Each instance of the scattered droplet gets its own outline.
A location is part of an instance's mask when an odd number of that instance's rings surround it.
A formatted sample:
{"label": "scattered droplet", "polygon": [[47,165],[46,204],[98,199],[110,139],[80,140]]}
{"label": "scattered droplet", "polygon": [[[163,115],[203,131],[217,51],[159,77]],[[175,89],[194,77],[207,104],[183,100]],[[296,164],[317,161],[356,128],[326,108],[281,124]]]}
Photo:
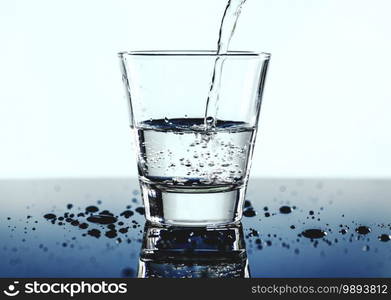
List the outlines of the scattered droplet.
{"label": "scattered droplet", "polygon": [[123,227],[125,228],[120,228],[118,231],[121,233],[127,233],[128,231],[128,227]]}
{"label": "scattered droplet", "polygon": [[347,231],[346,229],[341,229],[339,232],[344,235],[348,232]]}
{"label": "scattered droplet", "polygon": [[246,217],[252,217],[256,216],[256,213],[252,207],[250,207],[248,208],[243,211],[243,215]]}
{"label": "scattered droplet", "polygon": [[87,229],[89,225],[87,223],[83,223],[79,225],[79,228],[82,229]]}
{"label": "scattered droplet", "polygon": [[252,206],[251,202],[249,200],[245,200],[244,202],[244,206],[245,208],[250,207]]}
{"label": "scattered droplet", "polygon": [[57,218],[56,217],[56,215],[51,213],[47,213],[49,214],[45,214],[44,217],[45,218],[49,220]]}
{"label": "scattered droplet", "polygon": [[141,215],[145,215],[145,208],[143,207],[139,207],[134,210],[139,213]]}
{"label": "scattered droplet", "polygon": [[86,207],[86,212],[94,213],[95,212],[99,211],[98,207],[94,206],[90,206]]}
{"label": "scattered droplet", "polygon": [[327,234],[328,233],[324,231],[319,229],[308,229],[304,231],[303,230],[302,234],[304,237],[312,239],[316,239],[325,237]]}
{"label": "scattered droplet", "polygon": [[106,237],[111,238],[115,238],[117,235],[117,231],[115,230],[109,230],[111,231],[107,231],[105,234]]}
{"label": "scattered droplet", "polygon": [[385,242],[387,242],[391,240],[391,235],[385,234],[383,234],[378,237],[380,241]]}
{"label": "scattered droplet", "polygon": [[101,233],[100,231],[96,229],[91,229],[93,230],[89,230],[88,233],[87,231],[88,235],[98,238],[100,237]]}
{"label": "scattered droplet", "polygon": [[280,213],[284,214],[288,214],[292,212],[291,207],[287,206],[281,206],[279,210],[280,210]]}
{"label": "scattered droplet", "polygon": [[112,216],[108,215],[98,214],[100,215],[91,215],[91,216],[87,218],[87,222],[88,221],[92,223],[104,224],[108,224],[115,223],[117,220],[118,219]]}
{"label": "scattered droplet", "polygon": [[127,211],[123,211],[120,215],[120,216],[124,216],[125,218],[129,218],[134,215],[134,212],[130,210],[125,210]]}
{"label": "scattered droplet", "polygon": [[369,227],[365,226],[360,226],[356,228],[356,232],[360,234],[365,235],[371,232],[371,229]]}

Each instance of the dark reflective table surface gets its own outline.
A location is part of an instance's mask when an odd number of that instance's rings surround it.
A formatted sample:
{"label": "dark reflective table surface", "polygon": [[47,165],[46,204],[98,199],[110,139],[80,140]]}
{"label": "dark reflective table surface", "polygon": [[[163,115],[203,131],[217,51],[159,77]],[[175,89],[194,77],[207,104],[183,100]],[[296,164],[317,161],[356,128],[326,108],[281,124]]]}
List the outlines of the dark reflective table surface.
{"label": "dark reflective table surface", "polygon": [[0,195],[2,203],[0,214],[0,277],[255,277],[391,277],[391,181],[383,180],[254,179],[250,180],[242,223],[228,228],[208,229],[182,228],[158,228],[145,223],[137,179],[110,179],[0,180]]}

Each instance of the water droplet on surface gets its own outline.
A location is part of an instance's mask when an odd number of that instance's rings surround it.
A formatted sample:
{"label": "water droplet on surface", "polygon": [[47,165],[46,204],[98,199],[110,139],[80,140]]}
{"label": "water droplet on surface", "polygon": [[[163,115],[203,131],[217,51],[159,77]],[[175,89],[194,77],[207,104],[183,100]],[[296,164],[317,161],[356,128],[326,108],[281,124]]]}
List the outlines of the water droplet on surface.
{"label": "water droplet on surface", "polygon": [[115,223],[117,220],[118,219],[110,215],[100,214],[98,215],[91,215],[91,216],[87,218],[87,222],[88,221],[92,223],[102,224],[102,225]]}
{"label": "water droplet on surface", "polygon": [[94,206],[89,206],[87,207],[86,208],[86,212],[91,212],[89,213],[97,212],[99,210],[98,207]]}
{"label": "water droplet on surface", "polygon": [[344,235],[345,234],[347,233],[347,230],[345,229],[341,229],[339,232]]}
{"label": "water droplet on surface", "polygon": [[73,220],[71,223],[72,226],[79,226],[79,221],[77,220]]}
{"label": "water droplet on surface", "polygon": [[134,210],[139,213],[141,215],[145,215],[145,211],[144,207],[139,207]]}
{"label": "water droplet on surface", "polygon": [[281,206],[279,210],[281,211],[279,212],[283,214],[287,214],[291,213],[292,209],[291,211],[291,207],[287,206]]}
{"label": "water droplet on surface", "polygon": [[308,229],[304,231],[303,230],[302,234],[304,237],[312,239],[316,239],[325,237],[327,234],[328,233],[324,231],[319,229]]}
{"label": "water droplet on surface", "polygon": [[256,213],[252,207],[250,207],[248,208],[243,211],[243,215],[246,217],[252,217],[256,216]]}
{"label": "water droplet on surface", "polygon": [[391,235],[385,234],[383,234],[378,237],[380,241],[385,242],[387,242],[391,240]]}
{"label": "water droplet on surface", "polygon": [[79,226],[80,229],[87,229],[89,225],[86,223],[81,223]]}
{"label": "water droplet on surface", "polygon": [[355,231],[360,234],[365,235],[371,232],[371,229],[369,227],[365,226],[360,226],[356,228]]}
{"label": "water droplet on surface", "polygon": [[123,217],[128,218],[134,215],[134,212],[130,210],[125,210],[127,211],[123,211],[120,215],[121,216],[125,216]]}
{"label": "water droplet on surface", "polygon": [[49,220],[51,219],[55,219],[56,217],[56,215],[54,214],[48,213],[50,214],[45,214],[44,217],[45,218]]}
{"label": "water droplet on surface", "polygon": [[117,231],[115,230],[109,230],[111,231],[107,231],[105,234],[106,237],[111,238],[115,238],[117,235]]}
{"label": "water droplet on surface", "polygon": [[101,233],[100,231],[96,229],[91,229],[93,230],[89,230],[88,233],[87,231],[88,235],[98,238],[100,237]]}
{"label": "water droplet on surface", "polygon": [[245,200],[244,202],[244,206],[245,208],[250,207],[252,206],[251,202],[249,200]]}
{"label": "water droplet on surface", "polygon": [[118,231],[121,233],[127,233],[128,231],[128,227],[123,227],[125,228],[120,228]]}

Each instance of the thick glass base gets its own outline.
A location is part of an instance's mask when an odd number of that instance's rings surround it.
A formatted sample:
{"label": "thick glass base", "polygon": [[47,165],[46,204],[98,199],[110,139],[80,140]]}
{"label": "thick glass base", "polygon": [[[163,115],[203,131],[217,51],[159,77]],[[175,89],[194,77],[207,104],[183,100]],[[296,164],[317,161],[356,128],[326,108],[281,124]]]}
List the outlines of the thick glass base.
{"label": "thick glass base", "polygon": [[141,189],[146,213],[146,219],[154,224],[162,226],[187,226],[212,227],[232,224],[240,221],[242,214],[242,210],[245,193],[245,185],[235,186],[213,186],[201,188],[187,188],[169,187],[140,180]]}
{"label": "thick glass base", "polygon": [[243,233],[241,224],[216,228],[211,228],[155,227],[147,222],[144,232],[143,243],[140,256],[138,272],[138,277],[143,278],[197,278],[204,277],[215,278],[219,277],[232,278],[245,278],[250,276],[249,271],[246,251],[243,237]]}

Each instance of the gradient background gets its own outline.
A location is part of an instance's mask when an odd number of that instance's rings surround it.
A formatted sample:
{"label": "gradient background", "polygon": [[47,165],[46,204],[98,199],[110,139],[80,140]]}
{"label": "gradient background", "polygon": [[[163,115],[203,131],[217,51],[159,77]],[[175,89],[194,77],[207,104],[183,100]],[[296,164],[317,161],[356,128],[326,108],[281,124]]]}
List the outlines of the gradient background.
{"label": "gradient background", "polygon": [[[127,110],[116,53],[122,50],[165,49],[215,49],[219,23],[227,0],[160,0],[52,1],[46,0],[24,1],[0,1],[0,178],[111,177],[136,175],[134,149],[128,126]],[[391,91],[390,87],[391,69],[391,0],[247,0],[231,46],[231,50],[250,50],[271,52],[272,56],[261,115],[261,124],[254,157],[252,176],[275,177],[391,177],[391,117]]]}

